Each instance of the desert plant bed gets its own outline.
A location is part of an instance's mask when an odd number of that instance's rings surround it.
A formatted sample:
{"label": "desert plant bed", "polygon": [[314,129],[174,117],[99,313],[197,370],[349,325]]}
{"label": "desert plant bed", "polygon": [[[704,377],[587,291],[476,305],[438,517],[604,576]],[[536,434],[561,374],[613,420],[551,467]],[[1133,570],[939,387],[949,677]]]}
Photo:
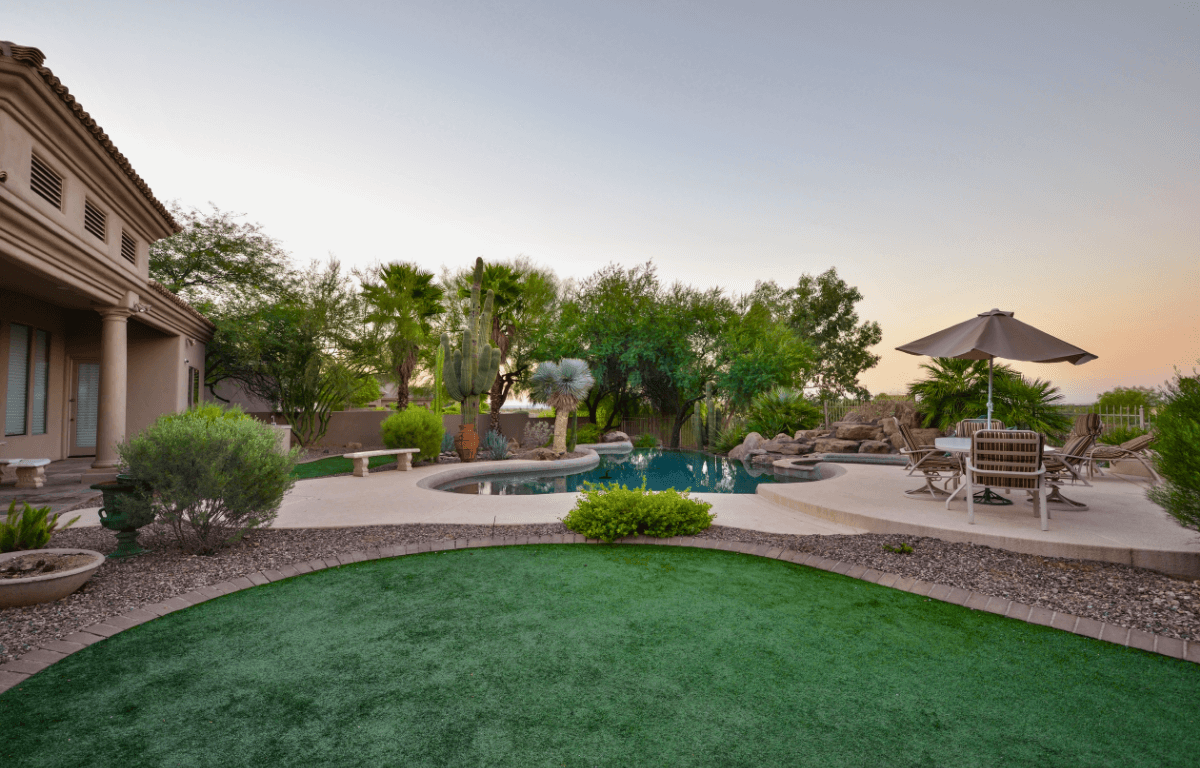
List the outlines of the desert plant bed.
{"label": "desert plant bed", "polygon": [[234,593],[147,623],[86,648],[0,695],[0,756],[6,766],[207,765],[607,765],[1050,765],[1193,766],[1200,732],[1179,725],[1200,718],[1200,665],[1146,653],[781,561],[719,551],[665,547],[538,545],[442,552],[357,563]]}
{"label": "desert plant bed", "polygon": [[[770,545],[977,592],[1180,639],[1200,640],[1200,584],[1129,566],[1091,561],[1045,558],[975,545],[893,535],[796,536],[766,533],[714,525],[695,537]],[[513,526],[461,525],[407,525],[343,528],[258,530],[215,556],[188,556],[176,550],[165,528],[147,527],[139,539],[152,552],[124,561],[108,561],[79,592],[52,604],[0,610],[0,662],[15,660],[34,649],[103,619],[251,573],[369,548],[457,539],[554,535],[570,533],[561,523]],[[55,534],[49,546],[82,548],[108,553],[117,546],[112,533],[100,528],[72,528]],[[901,544],[908,544],[913,553],[887,551],[902,549]]]}

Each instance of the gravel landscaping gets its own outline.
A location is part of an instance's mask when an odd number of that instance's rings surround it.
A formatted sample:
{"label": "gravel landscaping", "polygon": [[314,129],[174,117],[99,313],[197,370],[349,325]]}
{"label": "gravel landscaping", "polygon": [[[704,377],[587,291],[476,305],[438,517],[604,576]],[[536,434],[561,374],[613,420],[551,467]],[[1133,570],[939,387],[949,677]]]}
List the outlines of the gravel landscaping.
{"label": "gravel landscaping", "polygon": [[[875,534],[827,536],[780,535],[714,526],[700,537],[769,544],[904,575],[1181,639],[1200,640],[1200,584],[1125,565],[1024,555],[977,545],[945,542],[937,539]],[[187,556],[172,548],[164,530],[146,528],[138,539],[153,552],[127,560],[107,562],[81,590],[59,602],[0,610],[0,662],[14,660],[40,646],[110,616],[257,571],[368,548],[451,538],[550,535],[568,533],[562,523],[520,526],[408,525],[326,529],[261,530],[215,557]],[[115,536],[101,527],[70,529],[55,534],[49,546],[93,549],[107,554],[116,548]],[[911,554],[897,554],[883,549],[904,542],[914,548]]]}

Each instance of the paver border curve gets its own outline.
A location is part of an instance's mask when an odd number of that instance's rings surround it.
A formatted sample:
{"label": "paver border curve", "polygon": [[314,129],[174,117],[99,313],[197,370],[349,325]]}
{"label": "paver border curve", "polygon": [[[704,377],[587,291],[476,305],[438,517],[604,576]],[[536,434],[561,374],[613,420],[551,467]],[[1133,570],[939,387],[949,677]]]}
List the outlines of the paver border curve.
{"label": "paver border curve", "polygon": [[[721,550],[786,561],[912,593],[975,610],[979,610],[1173,658],[1200,664],[1200,641],[1186,641],[1003,599],[946,585],[936,584],[776,546],[686,536],[663,539],[639,536],[615,540],[618,544],[676,546]],[[459,539],[358,550],[328,558],[310,560],[221,582],[98,622],[23,655],[21,659],[0,665],[0,694],[73,653],[123,631],[168,614],[231,593],[312,572],[368,561],[432,552],[474,548],[544,544],[603,544],[576,534]]]}

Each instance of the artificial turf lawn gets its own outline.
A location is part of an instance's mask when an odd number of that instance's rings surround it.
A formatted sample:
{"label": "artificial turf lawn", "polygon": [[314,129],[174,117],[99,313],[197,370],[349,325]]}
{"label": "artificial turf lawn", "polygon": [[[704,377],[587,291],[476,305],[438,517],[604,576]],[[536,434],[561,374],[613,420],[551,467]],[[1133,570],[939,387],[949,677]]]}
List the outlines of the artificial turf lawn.
{"label": "artificial turf lawn", "polygon": [[83,650],[0,696],[0,765],[17,766],[736,766],[1194,766],[1200,753],[1200,666],[967,609],[792,564],[725,552],[662,547],[574,545],[461,550],[354,564],[235,593],[147,623]]}
{"label": "artificial turf lawn", "polygon": [[[299,479],[307,479],[353,472],[353,460],[339,456],[333,456],[328,458],[296,465],[292,472],[292,476]],[[368,458],[368,469],[374,469],[386,465],[396,465],[396,456],[377,456]]]}

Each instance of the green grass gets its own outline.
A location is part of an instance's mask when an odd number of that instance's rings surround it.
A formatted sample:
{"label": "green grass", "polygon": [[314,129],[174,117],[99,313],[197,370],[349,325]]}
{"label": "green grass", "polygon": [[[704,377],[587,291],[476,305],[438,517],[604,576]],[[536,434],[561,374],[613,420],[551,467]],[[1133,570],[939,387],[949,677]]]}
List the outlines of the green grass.
{"label": "green grass", "polygon": [[243,591],[158,619],[81,651],[0,696],[0,764],[7,766],[637,766],[1194,766],[1200,750],[1200,667],[785,563],[718,551],[638,546],[538,546],[456,551],[356,564]]}
{"label": "green grass", "polygon": [[[353,461],[340,456],[332,456],[321,460],[296,465],[292,472],[292,476],[301,479],[307,479],[353,472]],[[396,456],[377,456],[368,458],[368,468],[373,469],[390,464],[394,466],[396,462]]]}

